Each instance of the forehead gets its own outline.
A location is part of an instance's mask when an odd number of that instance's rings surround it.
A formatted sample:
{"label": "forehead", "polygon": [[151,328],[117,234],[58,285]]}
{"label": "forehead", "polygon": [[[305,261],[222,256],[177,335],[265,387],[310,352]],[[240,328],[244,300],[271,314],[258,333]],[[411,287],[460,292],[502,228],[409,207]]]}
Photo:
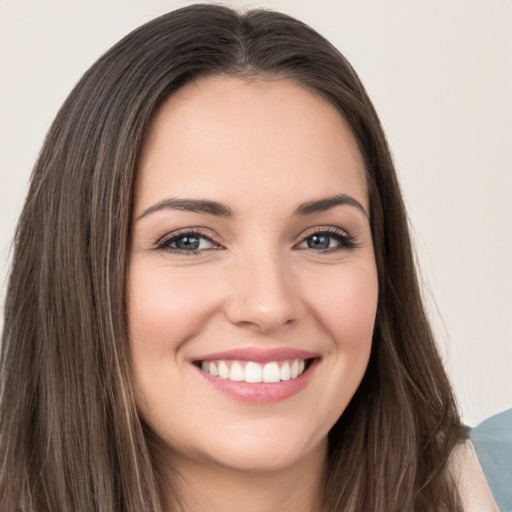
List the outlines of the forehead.
{"label": "forehead", "polygon": [[237,196],[244,197],[244,201],[257,201],[272,193],[285,199],[296,197],[298,203],[304,199],[341,193],[352,195],[368,208],[363,159],[348,124],[337,110],[324,99],[289,80],[247,80],[223,77],[212,77],[186,85],[166,100],[155,114],[145,138],[139,162],[136,189],[136,203],[143,203],[140,207],[148,206],[147,202],[160,199],[163,193],[237,202]]}

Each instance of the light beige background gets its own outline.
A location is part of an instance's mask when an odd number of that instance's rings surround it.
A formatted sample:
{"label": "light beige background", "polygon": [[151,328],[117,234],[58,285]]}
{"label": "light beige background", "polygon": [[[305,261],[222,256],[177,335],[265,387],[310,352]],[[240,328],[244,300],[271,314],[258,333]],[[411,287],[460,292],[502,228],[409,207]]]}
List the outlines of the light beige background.
{"label": "light beige background", "polygon": [[[512,0],[273,0],[262,0],[249,4],[243,1],[224,2],[231,5],[267,6],[301,18],[327,37],[348,57],[360,75],[376,105],[389,138],[405,193],[425,284],[425,292],[438,338],[467,423],[471,425],[512,405]],[[8,270],[9,245],[26,190],[30,171],[47,130],[61,103],[84,71],[98,56],[130,30],[159,14],[193,2],[165,0],[0,0],[0,281],[4,283]]]}

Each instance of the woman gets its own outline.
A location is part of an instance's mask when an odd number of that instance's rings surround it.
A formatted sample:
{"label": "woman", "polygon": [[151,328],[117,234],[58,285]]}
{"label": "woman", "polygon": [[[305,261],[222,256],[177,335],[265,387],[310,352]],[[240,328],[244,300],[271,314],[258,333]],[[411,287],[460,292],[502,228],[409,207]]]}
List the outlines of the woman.
{"label": "woman", "polygon": [[7,297],[2,352],[0,509],[49,511],[336,510],[469,510],[476,498],[478,510],[493,510],[492,499],[464,442],[465,434],[423,310],[410,245],[405,212],[386,141],[373,107],[353,69],[329,43],[305,25],[278,13],[254,11],[241,15],[222,7],[199,5],[172,12],[136,30],[111,49],[84,76],[57,115],[37,164],[16,235],[14,259]]}

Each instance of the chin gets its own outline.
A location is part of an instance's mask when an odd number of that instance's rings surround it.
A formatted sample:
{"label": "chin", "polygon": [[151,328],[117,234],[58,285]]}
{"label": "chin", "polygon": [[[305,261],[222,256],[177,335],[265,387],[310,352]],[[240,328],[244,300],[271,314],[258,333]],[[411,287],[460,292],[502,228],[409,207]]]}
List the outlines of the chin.
{"label": "chin", "polygon": [[[237,436],[229,435],[224,438],[209,439],[209,444],[196,454],[204,460],[221,467],[235,471],[259,473],[282,471],[301,464],[313,457],[322,459],[327,453],[327,435],[319,439],[313,438],[305,432],[293,431],[293,429],[277,430],[259,428],[259,432],[251,431],[239,432]],[[281,436],[278,432],[285,432]]]}

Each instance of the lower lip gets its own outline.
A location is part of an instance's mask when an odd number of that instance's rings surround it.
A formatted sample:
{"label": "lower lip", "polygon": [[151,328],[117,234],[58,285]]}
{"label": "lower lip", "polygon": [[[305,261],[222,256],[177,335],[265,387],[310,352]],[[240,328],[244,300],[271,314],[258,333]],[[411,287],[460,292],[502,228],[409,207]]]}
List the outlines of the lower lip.
{"label": "lower lip", "polygon": [[213,376],[202,371],[201,369],[194,365],[196,369],[205,380],[209,384],[222,393],[230,397],[241,401],[255,403],[272,403],[282,401],[295,395],[305,388],[309,382],[320,360],[316,359],[311,362],[303,373],[295,379],[273,383],[249,383],[242,381],[233,381]]}

